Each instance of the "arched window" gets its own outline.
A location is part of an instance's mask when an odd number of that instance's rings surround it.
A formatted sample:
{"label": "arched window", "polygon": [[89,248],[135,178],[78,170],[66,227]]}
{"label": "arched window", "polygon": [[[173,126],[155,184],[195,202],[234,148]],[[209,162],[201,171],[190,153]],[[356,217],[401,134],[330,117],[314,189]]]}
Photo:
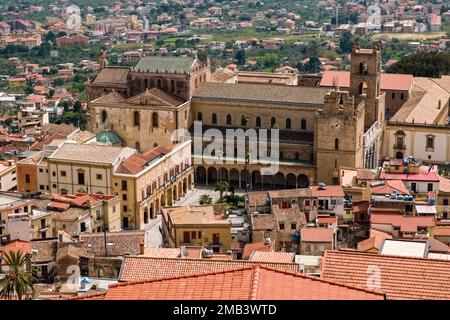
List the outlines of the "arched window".
{"label": "arched window", "polygon": [[404,100],[404,93],[401,93],[401,100]]}
{"label": "arched window", "polygon": [[335,150],[339,150],[339,140],[337,137],[335,140]]}
{"label": "arched window", "polygon": [[139,153],[140,151],[140,144],[137,140],[135,143],[135,148]]}
{"label": "arched window", "polygon": [[276,123],[276,120],[273,116],[271,119],[271,127],[274,127]]}
{"label": "arched window", "polygon": [[227,125],[232,125],[232,118],[230,114],[228,114],[226,118],[227,120],[226,119]]}
{"label": "arched window", "polygon": [[175,92],[175,81],[173,80],[171,80],[171,91],[174,92]]}
{"label": "arched window", "polygon": [[155,112],[153,112],[152,117],[152,126],[154,127],[158,127],[159,125],[158,121],[159,123],[158,114]]}
{"label": "arched window", "polygon": [[295,159],[297,162],[300,158],[299,152],[295,152]]}
{"label": "arched window", "polygon": [[104,109],[101,114],[101,119],[103,124],[107,119],[107,113]]}
{"label": "arched window", "polygon": [[148,79],[145,79],[144,82],[144,89],[148,89],[149,88]]}
{"label": "arched window", "polygon": [[261,127],[261,119],[258,115],[256,118],[256,127]]}
{"label": "arched window", "polygon": [[161,79],[158,79],[157,82],[157,86],[158,88],[162,88],[162,83]]}
{"label": "arched window", "polygon": [[392,93],[391,97],[393,101],[395,98],[395,93]]}
{"label": "arched window", "polygon": [[217,124],[217,116],[214,112],[212,115],[212,124]]}
{"label": "arched window", "polygon": [[200,111],[197,115],[197,119],[198,121],[202,121],[202,114]]}
{"label": "arched window", "polygon": [[362,74],[367,74],[368,70],[368,68],[367,63],[363,62],[362,61],[359,65],[359,73]]}
{"label": "arched window", "polygon": [[288,118],[286,120],[286,129],[291,129],[291,120],[292,119]]}
{"label": "arched window", "polygon": [[363,82],[362,81],[359,85],[358,91],[359,95],[367,94],[367,84]]}
{"label": "arched window", "polygon": [[134,114],[134,126],[140,126],[140,115],[138,111],[135,111]]}
{"label": "arched window", "polygon": [[301,130],[306,130],[307,125],[306,127],[306,121],[307,120],[303,119],[301,121]]}

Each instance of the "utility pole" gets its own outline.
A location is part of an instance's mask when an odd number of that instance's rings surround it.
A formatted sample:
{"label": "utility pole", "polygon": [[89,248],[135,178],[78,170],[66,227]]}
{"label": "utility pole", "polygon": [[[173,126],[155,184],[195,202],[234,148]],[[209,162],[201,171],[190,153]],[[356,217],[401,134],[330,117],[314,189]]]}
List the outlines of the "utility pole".
{"label": "utility pole", "polygon": [[104,240],[105,256],[108,257],[107,250],[107,236],[106,234],[107,230],[107,226],[105,225],[103,225],[104,239]]}

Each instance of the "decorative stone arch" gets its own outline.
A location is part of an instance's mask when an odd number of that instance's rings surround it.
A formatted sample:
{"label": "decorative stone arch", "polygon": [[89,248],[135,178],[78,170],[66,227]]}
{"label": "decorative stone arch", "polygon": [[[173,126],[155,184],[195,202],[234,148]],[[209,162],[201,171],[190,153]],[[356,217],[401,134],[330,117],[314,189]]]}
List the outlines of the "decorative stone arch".
{"label": "decorative stone arch", "polygon": [[288,189],[292,189],[296,188],[296,181],[297,179],[295,175],[291,173],[288,173],[286,177],[286,188]]}
{"label": "decorative stone arch", "polygon": [[246,188],[246,183],[248,183],[249,190],[251,188],[252,184],[252,177],[248,170],[245,169],[240,172],[241,182],[241,188]]}
{"label": "decorative stone arch", "polygon": [[106,122],[107,118],[107,112],[106,110],[102,110],[101,115],[101,123],[102,123]]}
{"label": "decorative stone arch", "polygon": [[300,123],[301,127],[300,125],[301,130],[306,130],[307,128],[307,123],[306,119],[301,119],[301,125]]}
{"label": "decorative stone arch", "polygon": [[297,187],[300,188],[304,188],[309,187],[309,181],[308,177],[304,174],[300,174],[297,178],[298,184],[297,182]]}
{"label": "decorative stone arch", "polygon": [[262,187],[262,178],[261,174],[259,170],[256,170],[252,172],[252,177],[251,182],[254,189],[261,189]]}
{"label": "decorative stone arch", "polygon": [[286,121],[286,129],[291,129],[292,127],[291,119],[289,118],[287,118]]}
{"label": "decorative stone arch", "polygon": [[157,112],[153,112],[152,115],[152,127],[156,128],[159,127],[159,121],[158,114]]}
{"label": "decorative stone arch", "polygon": [[147,224],[149,221],[149,211],[147,205],[144,209],[143,216],[143,220],[144,224]]}
{"label": "decorative stone arch", "polygon": [[239,171],[236,169],[234,168],[230,170],[229,175],[229,181],[230,185],[236,188],[240,188],[239,180],[240,182],[239,175]]}
{"label": "decorative stone arch", "polygon": [[284,189],[286,186],[286,179],[283,173],[279,172],[275,174],[274,179],[274,188],[277,189]]}
{"label": "decorative stone arch", "polygon": [[219,168],[220,175],[218,176],[220,176],[220,180],[224,181],[228,181],[228,170],[225,168],[221,168],[223,167]]}
{"label": "decorative stone arch", "polygon": [[217,176],[218,178],[217,169],[213,167],[209,167],[207,171],[208,174],[207,175],[208,184],[212,184],[216,182],[217,182]]}
{"label": "decorative stone arch", "polygon": [[367,86],[366,82],[362,81],[364,82],[361,82],[358,86],[358,94],[359,96],[363,95],[367,95],[368,86]]}
{"label": "decorative stone arch", "polygon": [[136,126],[140,126],[140,113],[138,111],[134,111],[133,116],[133,125]]}

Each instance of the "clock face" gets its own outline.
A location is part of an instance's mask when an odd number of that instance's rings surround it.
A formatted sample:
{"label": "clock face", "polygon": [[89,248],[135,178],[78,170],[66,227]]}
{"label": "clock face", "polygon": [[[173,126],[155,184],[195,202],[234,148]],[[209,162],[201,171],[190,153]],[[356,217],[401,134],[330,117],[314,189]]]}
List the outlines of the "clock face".
{"label": "clock face", "polygon": [[331,128],[334,130],[339,130],[343,128],[344,124],[342,121],[343,120],[336,119],[334,120],[333,120],[331,124]]}

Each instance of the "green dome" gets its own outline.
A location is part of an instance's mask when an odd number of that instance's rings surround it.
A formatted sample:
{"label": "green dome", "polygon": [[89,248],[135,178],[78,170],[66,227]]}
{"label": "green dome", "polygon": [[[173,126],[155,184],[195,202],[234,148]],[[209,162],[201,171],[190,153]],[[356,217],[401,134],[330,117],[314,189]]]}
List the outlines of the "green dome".
{"label": "green dome", "polygon": [[120,144],[122,143],[122,139],[115,133],[111,131],[105,131],[107,130],[99,132],[96,136],[96,140],[98,143],[111,145]]}

